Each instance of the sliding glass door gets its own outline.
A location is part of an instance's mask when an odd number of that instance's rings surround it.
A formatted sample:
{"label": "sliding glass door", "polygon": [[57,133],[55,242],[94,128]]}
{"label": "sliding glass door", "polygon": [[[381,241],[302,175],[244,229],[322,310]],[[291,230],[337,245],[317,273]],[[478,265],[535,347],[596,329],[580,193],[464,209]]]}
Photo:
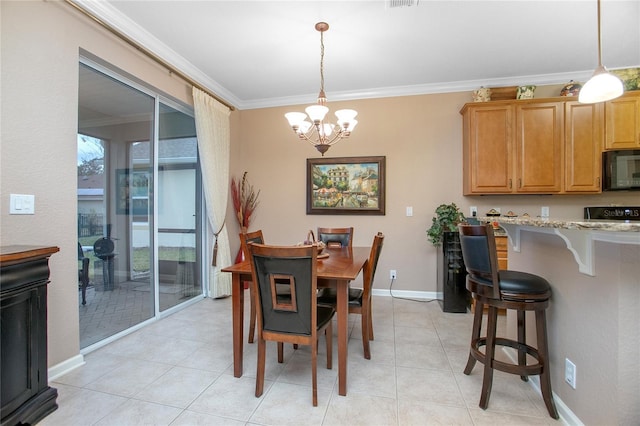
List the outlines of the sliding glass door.
{"label": "sliding glass door", "polygon": [[203,295],[199,260],[201,251],[199,226],[201,214],[200,180],[194,119],[187,109],[92,63],[81,63],[79,78],[78,179],[78,227],[79,255],[89,259],[89,285],[83,290],[79,283],[80,335],[81,349],[93,345],[158,316],[184,302]]}
{"label": "sliding glass door", "polygon": [[200,277],[200,248],[198,236],[203,234],[199,232],[200,190],[200,178],[197,160],[197,143],[193,118],[167,105],[160,104],[158,154],[158,183],[157,204],[158,208],[156,216],[158,227],[159,306],[161,311],[168,309],[191,297],[202,294],[202,287]]}

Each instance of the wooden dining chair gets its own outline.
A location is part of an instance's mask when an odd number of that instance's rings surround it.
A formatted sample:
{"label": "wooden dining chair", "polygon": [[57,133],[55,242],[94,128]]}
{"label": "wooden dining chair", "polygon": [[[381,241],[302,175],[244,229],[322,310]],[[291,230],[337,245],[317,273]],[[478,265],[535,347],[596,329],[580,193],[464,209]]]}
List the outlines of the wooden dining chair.
{"label": "wooden dining chair", "polygon": [[327,247],[352,247],[354,229],[353,227],[337,228],[331,228],[317,227],[317,240],[325,243]]}
{"label": "wooden dining chair", "polygon": [[[318,305],[316,296],[317,290],[317,245],[291,246],[275,246],[253,243],[248,243],[252,273],[252,284],[256,301],[258,324],[258,352],[255,397],[262,396],[264,384],[266,341],[277,341],[279,363],[283,363],[283,343],[302,344],[311,346],[313,406],[317,406],[317,368],[318,334],[324,332],[326,340],[327,368],[332,369],[332,319],[336,310],[331,306]],[[278,298],[278,290],[286,281],[291,298]]]}
{"label": "wooden dining chair", "polygon": [[[250,260],[250,255],[248,247],[248,244],[252,242],[262,244],[264,244],[264,239],[262,230],[259,230],[251,232],[242,232],[239,234],[242,251],[246,260]],[[257,316],[255,300],[253,296],[253,287],[249,283],[250,297],[250,325],[248,335],[248,343],[254,343],[254,338],[256,326],[256,314]]]}
{"label": "wooden dining chair", "polygon": [[[479,405],[483,409],[487,408],[491,392],[494,370],[500,371],[521,376],[522,380],[527,381],[529,375],[539,375],[541,394],[551,418],[558,419],[558,414],[554,403],[551,385],[545,311],[549,305],[551,294],[551,285],[543,277],[525,272],[509,270],[499,270],[494,232],[491,224],[481,225],[458,224],[463,259],[467,272],[466,285],[475,302],[469,357],[463,373],[469,376],[477,361],[484,364],[483,381]],[[497,321],[498,309],[514,309],[517,315],[517,339],[506,338],[497,335]],[[537,348],[531,346],[526,343],[526,311],[533,311],[535,315]],[[515,348],[518,354],[517,364],[495,359],[496,346]],[[486,334],[481,336],[484,307],[488,307]],[[528,357],[535,359],[534,363],[528,362]]]}
{"label": "wooden dining chair", "polygon": [[[360,314],[361,318],[362,337],[364,356],[367,360],[371,358],[369,341],[374,339],[372,316],[372,287],[378,262],[382,248],[384,239],[384,234],[379,231],[374,238],[369,257],[367,262],[363,270],[363,281],[362,288],[349,288],[349,313]],[[318,296],[318,302],[324,304],[329,304],[335,306],[337,297],[335,288],[329,287],[320,289]]]}

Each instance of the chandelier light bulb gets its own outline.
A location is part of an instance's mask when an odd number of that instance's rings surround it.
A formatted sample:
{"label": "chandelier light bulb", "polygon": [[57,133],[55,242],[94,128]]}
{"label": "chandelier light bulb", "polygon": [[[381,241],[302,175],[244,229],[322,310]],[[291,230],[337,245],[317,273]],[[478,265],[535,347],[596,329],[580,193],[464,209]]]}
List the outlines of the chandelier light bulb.
{"label": "chandelier light bulb", "polygon": [[328,108],[322,105],[310,105],[305,110],[307,114],[313,123],[317,125],[324,120],[326,115],[329,110]]}

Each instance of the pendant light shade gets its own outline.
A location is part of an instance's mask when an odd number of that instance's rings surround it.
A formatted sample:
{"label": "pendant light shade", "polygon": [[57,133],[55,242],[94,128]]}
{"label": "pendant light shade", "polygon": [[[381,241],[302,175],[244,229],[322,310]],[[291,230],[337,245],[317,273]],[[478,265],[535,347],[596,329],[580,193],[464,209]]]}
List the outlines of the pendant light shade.
{"label": "pendant light shade", "polygon": [[579,93],[578,101],[582,103],[594,103],[607,101],[619,97],[623,92],[623,85],[621,79],[607,71],[602,64],[601,43],[601,25],[600,0],[597,0],[597,28],[598,50],[598,66],[594,72],[593,76],[585,83]]}
{"label": "pendant light shade", "polygon": [[583,86],[579,93],[579,102],[584,103],[593,103],[602,102],[614,99],[622,95],[623,91],[623,82],[616,76],[608,72],[604,66],[600,65],[595,71],[593,75]]}

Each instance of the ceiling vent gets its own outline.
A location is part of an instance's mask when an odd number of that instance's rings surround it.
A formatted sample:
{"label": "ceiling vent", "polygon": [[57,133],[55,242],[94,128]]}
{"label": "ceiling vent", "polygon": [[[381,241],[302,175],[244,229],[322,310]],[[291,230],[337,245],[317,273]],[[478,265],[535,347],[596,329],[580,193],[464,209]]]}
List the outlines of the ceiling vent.
{"label": "ceiling vent", "polygon": [[419,0],[386,0],[386,7],[389,8],[395,8],[412,6],[416,6],[419,4]]}

